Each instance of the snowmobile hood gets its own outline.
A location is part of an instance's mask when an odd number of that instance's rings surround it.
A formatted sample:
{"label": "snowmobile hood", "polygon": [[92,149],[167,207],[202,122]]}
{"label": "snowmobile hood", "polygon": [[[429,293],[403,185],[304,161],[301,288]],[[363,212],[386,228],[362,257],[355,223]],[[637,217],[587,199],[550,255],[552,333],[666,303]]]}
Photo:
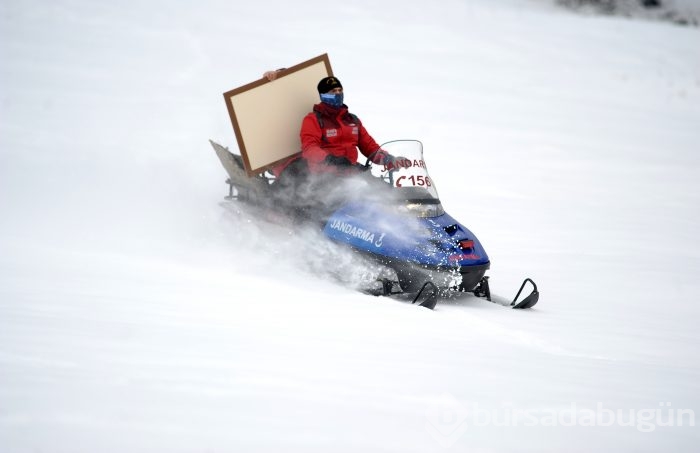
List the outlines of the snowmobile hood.
{"label": "snowmobile hood", "polygon": [[393,207],[351,202],[339,209],[331,215],[324,227],[324,234],[331,239],[373,255],[381,261],[400,261],[413,263],[433,268],[445,269],[488,264],[490,259],[474,234],[447,214],[424,218],[412,216]]}

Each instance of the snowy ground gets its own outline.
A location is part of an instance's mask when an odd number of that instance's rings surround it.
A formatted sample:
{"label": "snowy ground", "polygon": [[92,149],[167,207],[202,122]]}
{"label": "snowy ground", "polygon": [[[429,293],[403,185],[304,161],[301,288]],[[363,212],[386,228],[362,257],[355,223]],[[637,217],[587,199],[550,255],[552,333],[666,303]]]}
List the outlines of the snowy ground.
{"label": "snowy ground", "polygon": [[[326,2],[113,2],[8,0],[0,3],[0,452],[429,451],[694,451],[700,440],[694,417],[700,406],[700,335],[697,330],[700,259],[696,224],[700,218],[700,29],[609,17],[578,16],[538,1],[355,2],[330,5]],[[493,290],[509,297],[525,275],[536,279],[543,294],[535,310],[514,311],[468,297],[441,304],[434,312],[357,293],[313,274],[334,264],[320,243],[317,257],[299,256],[293,231],[266,231],[219,205],[225,192],[225,175],[208,143],[208,138],[236,147],[221,93],[259,78],[264,70],[294,64],[326,52],[345,87],[346,101],[378,141],[419,138],[446,210],[477,233],[491,257]]]}

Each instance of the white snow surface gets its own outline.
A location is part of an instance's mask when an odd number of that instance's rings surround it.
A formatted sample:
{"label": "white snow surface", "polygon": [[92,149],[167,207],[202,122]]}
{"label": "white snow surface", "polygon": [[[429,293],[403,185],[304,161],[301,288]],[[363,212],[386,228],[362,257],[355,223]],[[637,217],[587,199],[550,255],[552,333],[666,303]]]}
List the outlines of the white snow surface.
{"label": "white snow surface", "polygon": [[[657,22],[576,15],[545,2],[523,0],[302,2],[166,1],[4,0],[0,7],[0,452],[194,452],[671,451],[696,451],[700,438],[694,417],[700,408],[699,247],[700,187],[700,30]],[[476,233],[490,255],[492,291],[511,298],[524,277],[533,277],[542,291],[537,307],[520,312],[466,296],[440,303],[435,311],[361,294],[329,277],[333,273],[363,274],[354,261],[338,258],[323,241],[304,248],[307,234],[284,228],[262,228],[245,215],[222,207],[226,177],[207,139],[237,148],[222,93],[259,78],[266,69],[289,66],[326,52],[345,89],[346,102],[379,142],[410,137],[424,142],[426,160],[446,210]],[[260,105],[261,116],[276,105]]]}

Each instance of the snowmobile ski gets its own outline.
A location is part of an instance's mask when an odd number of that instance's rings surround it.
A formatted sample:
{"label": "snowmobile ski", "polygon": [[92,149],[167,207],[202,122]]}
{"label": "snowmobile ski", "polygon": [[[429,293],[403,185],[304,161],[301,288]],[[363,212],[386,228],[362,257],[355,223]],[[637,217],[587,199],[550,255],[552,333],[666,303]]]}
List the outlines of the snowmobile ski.
{"label": "snowmobile ski", "polygon": [[[477,297],[482,298],[500,305],[509,306],[515,309],[524,309],[531,308],[539,301],[539,292],[536,284],[531,278],[526,278],[521,285],[514,299],[508,304],[500,303],[492,300],[488,276],[484,276],[479,282],[474,289],[470,291]],[[518,300],[525,287],[529,282],[533,288],[529,295],[524,298],[518,303]]]}
{"label": "snowmobile ski", "polygon": [[[523,282],[511,305],[515,309],[525,309],[533,307],[537,303],[539,299],[539,292],[535,283],[532,279],[526,278]],[[528,282],[534,287],[531,293],[521,301],[517,303],[518,298]]]}
{"label": "snowmobile ski", "polygon": [[431,281],[427,281],[418,292],[413,300],[412,304],[414,304],[421,299],[419,306],[425,307],[433,310],[438,302],[438,289],[436,285]]}

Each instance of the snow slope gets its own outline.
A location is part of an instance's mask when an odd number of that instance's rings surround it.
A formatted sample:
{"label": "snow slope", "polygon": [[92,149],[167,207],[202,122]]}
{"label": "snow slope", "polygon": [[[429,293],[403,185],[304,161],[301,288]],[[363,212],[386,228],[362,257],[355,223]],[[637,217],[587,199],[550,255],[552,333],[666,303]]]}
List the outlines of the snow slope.
{"label": "snow slope", "polygon": [[[608,17],[581,17],[535,1],[356,2],[329,6],[328,2],[152,2],[14,1],[0,3],[0,452],[397,451],[692,451],[700,439],[693,414],[700,406],[698,308],[700,169],[700,33],[698,29]],[[221,93],[259,78],[264,70],[293,64],[326,52],[345,87],[346,101],[378,141],[419,138],[446,210],[477,234],[492,258],[492,289],[509,297],[525,275],[536,279],[543,295],[535,310],[519,312],[467,297],[444,302],[434,312],[359,294],[324,277],[341,269],[362,273],[351,261],[339,262],[319,243],[316,256],[300,256],[294,231],[260,229],[245,216],[221,207],[225,175],[206,139],[236,147]]]}

